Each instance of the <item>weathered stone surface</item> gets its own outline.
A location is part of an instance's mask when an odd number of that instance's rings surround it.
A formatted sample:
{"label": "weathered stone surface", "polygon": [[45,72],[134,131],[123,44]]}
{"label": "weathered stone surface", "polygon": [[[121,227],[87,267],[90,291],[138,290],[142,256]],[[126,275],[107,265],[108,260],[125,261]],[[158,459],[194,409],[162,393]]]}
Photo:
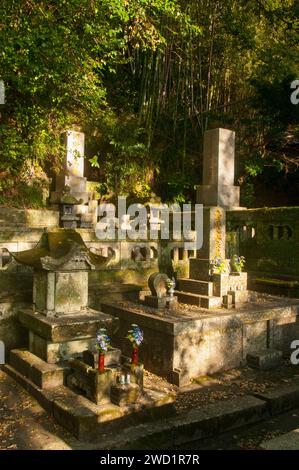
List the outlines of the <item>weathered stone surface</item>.
{"label": "weathered stone surface", "polygon": [[[173,312],[171,316],[166,314],[160,317],[147,311],[142,312],[131,307],[122,307],[112,304],[102,304],[102,310],[119,318],[119,328],[114,337],[117,344],[128,357],[131,353],[128,343],[124,338],[131,323],[136,323],[143,329],[145,340],[140,350],[140,358],[146,369],[163,376],[172,382],[181,386],[189,383],[191,378],[218,372],[243,365],[247,354],[266,348],[271,334],[271,328],[275,328],[275,323],[267,323],[275,319],[287,316],[293,311],[289,301],[277,301],[259,304],[250,304],[243,308],[235,309],[231,312],[227,310],[211,310],[207,313],[195,311],[189,316]],[[283,341],[284,334],[276,344],[276,349]],[[289,321],[294,322],[291,316]]]}
{"label": "weathered stone surface", "polygon": [[284,434],[283,434],[272,439],[263,441],[258,448],[265,450],[284,450],[288,451],[299,450],[299,428],[292,431]]}
{"label": "weathered stone surface", "polygon": [[131,383],[133,384],[124,384],[126,385],[119,384],[113,385],[111,388],[111,402],[119,406],[130,404],[137,402],[140,392],[140,388],[137,384]]}
{"label": "weathered stone surface", "polygon": [[95,338],[97,331],[102,327],[107,328],[112,327],[113,320],[109,315],[90,309],[88,309],[85,313],[79,312],[77,314],[58,317],[46,317],[41,314],[32,312],[31,310],[22,310],[18,312],[18,317],[23,326],[34,333],[50,342],[54,343],[72,341],[79,339]]}
{"label": "weathered stone surface", "polygon": [[204,137],[204,150],[203,173],[203,185],[198,187],[197,196],[197,202],[209,206],[219,206],[227,208],[235,207],[239,207],[240,188],[234,186],[235,158],[235,133],[227,129],[218,128],[206,131]]}
{"label": "weathered stone surface", "polygon": [[97,428],[97,416],[96,411],[92,409],[87,400],[76,394],[69,391],[64,398],[60,398],[53,401],[53,415],[55,420],[78,438],[89,440],[95,437]]}
{"label": "weathered stone surface", "polygon": [[191,279],[210,282],[212,280],[211,273],[211,263],[210,259],[209,259],[190,258],[189,263],[190,279]]}
{"label": "weathered stone surface", "polygon": [[189,293],[184,292],[176,291],[176,295],[181,303],[193,305],[207,309],[214,308],[220,308],[222,304],[222,298],[213,296],[208,296],[200,295]]}
{"label": "weathered stone surface", "polygon": [[247,290],[238,290],[234,291],[228,291],[228,295],[229,293],[232,297],[232,302],[235,308],[247,302],[248,301],[248,297],[249,295]]}
{"label": "weathered stone surface", "polygon": [[100,255],[95,254],[88,249],[80,235],[74,230],[58,229],[43,233],[37,246],[32,249],[19,252],[10,252],[14,259],[19,263],[34,269],[33,300],[36,310],[47,315],[73,313],[86,309],[88,301],[88,271],[94,269],[107,263],[107,258]]}
{"label": "weathered stone surface", "polygon": [[39,387],[45,389],[56,387],[63,385],[64,377],[64,369],[60,367],[49,364],[28,351],[24,350],[12,350],[10,353],[10,365],[30,380]]}
{"label": "weathered stone surface", "polygon": [[92,440],[101,436],[103,432],[109,429],[116,429],[127,428],[129,423],[131,424],[143,422],[154,417],[159,417],[168,416],[174,413],[173,405],[174,397],[163,392],[158,392],[153,390],[145,389],[138,402],[130,405],[120,407],[111,403],[98,406],[93,403],[89,400],[76,394],[68,388],[63,386],[57,388],[42,390],[24,376],[19,373],[10,365],[5,365],[5,371],[22,385],[47,411],[53,415],[55,420],[78,438],[87,441]]}
{"label": "weathered stone surface", "polygon": [[218,206],[229,208],[239,207],[240,199],[240,187],[236,186],[214,185],[200,185],[197,190],[197,202],[203,204],[203,205]]}
{"label": "weathered stone surface", "polygon": [[[229,292],[236,291],[246,291],[247,295],[247,272],[240,272],[242,273],[234,274],[223,273],[219,274],[213,274],[213,294],[216,296],[221,296],[225,295]],[[243,294],[243,295],[245,299],[245,294]]]}
{"label": "weathered stone surface", "polygon": [[[215,206],[217,207],[203,207],[203,243],[202,248],[198,250],[197,258],[202,259],[207,259],[212,260],[216,258],[225,259],[225,240],[226,218],[225,211],[223,208]],[[193,277],[190,273],[190,277],[193,278]]]}
{"label": "weathered stone surface", "polygon": [[92,368],[80,360],[72,359],[69,362],[72,371],[67,378],[67,385],[75,391],[81,393],[93,402],[99,405],[110,403],[110,397],[111,387],[116,381],[116,370],[105,368],[104,373],[99,373],[97,369]]}
{"label": "weathered stone surface", "polygon": [[233,296],[231,294],[227,294],[223,296],[223,306],[228,309],[231,308],[232,308],[233,304]]}
{"label": "weathered stone surface", "polygon": [[[246,257],[246,269],[251,275],[251,287],[261,292],[267,292],[276,295],[284,295],[290,297],[299,297],[299,285],[298,281],[299,265],[298,249],[299,237],[299,207],[272,207],[267,208],[227,211],[229,249],[234,252],[236,236],[239,244],[239,252]],[[235,227],[239,227],[239,233],[235,231]]]}
{"label": "weathered stone surface", "polygon": [[178,290],[185,292],[192,293],[200,295],[213,295],[213,283],[208,281],[203,281],[192,279],[180,279],[178,282]]}
{"label": "weathered stone surface", "polygon": [[[105,364],[107,367],[118,364],[120,363],[121,355],[121,350],[116,348],[110,348],[105,354]],[[83,360],[85,363],[93,368],[97,368],[98,364],[98,359],[99,355],[98,351],[90,350],[86,350],[84,351],[83,352]]]}
{"label": "weathered stone surface", "polygon": [[136,426],[127,430],[126,434],[114,439],[114,442],[109,443],[109,449],[125,449],[129,450],[144,449],[167,449],[199,440],[218,435],[222,433],[238,429],[248,425],[259,422],[269,417],[268,412],[262,400],[257,400],[250,396],[237,397],[232,400],[224,400],[215,404],[210,404],[203,407],[179,414],[166,420],[160,420],[149,424]]}
{"label": "weathered stone surface", "polygon": [[152,294],[152,296],[160,298],[166,297],[168,291],[167,284],[169,280],[169,278],[167,274],[156,272],[158,273],[154,273],[149,277],[148,284]]}
{"label": "weathered stone surface", "polygon": [[254,353],[247,354],[246,359],[249,366],[253,368],[264,370],[271,369],[277,367],[282,364],[282,352],[278,350],[266,349],[267,350],[258,351]]}
{"label": "weathered stone surface", "polygon": [[299,385],[287,385],[274,390],[263,393],[256,394],[256,396],[262,400],[266,401],[271,414],[272,415],[280,414],[281,412],[290,410],[299,406]]}
{"label": "weathered stone surface", "polygon": [[166,306],[167,298],[165,297],[159,297],[152,295],[148,296],[145,296],[144,300],[144,304],[150,307],[158,309],[164,309]]}
{"label": "weathered stone surface", "polygon": [[59,212],[54,210],[38,209],[17,209],[9,207],[10,208],[0,207],[0,226],[14,228],[14,230],[18,227],[20,231],[20,227],[28,227],[32,228],[39,227],[55,227],[59,226]]}
{"label": "weathered stone surface", "polygon": [[69,314],[73,312],[77,312],[87,307],[88,303],[88,272],[83,272],[82,272],[62,273],[64,272],[56,273],[55,296],[55,309],[57,313],[65,313]]}
{"label": "weathered stone surface", "polygon": [[258,351],[265,350],[267,349],[268,339],[268,325],[269,325],[268,321],[261,321],[258,317],[255,322],[251,321],[250,323],[246,323],[243,328],[244,335],[243,340],[243,350],[244,358],[246,358],[248,354],[254,354]]}

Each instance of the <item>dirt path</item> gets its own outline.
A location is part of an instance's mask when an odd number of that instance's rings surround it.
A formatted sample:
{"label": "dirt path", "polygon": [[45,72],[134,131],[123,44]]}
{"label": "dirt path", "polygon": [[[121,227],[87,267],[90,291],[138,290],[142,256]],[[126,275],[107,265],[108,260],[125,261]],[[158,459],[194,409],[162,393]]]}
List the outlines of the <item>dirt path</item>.
{"label": "dirt path", "polygon": [[[8,449],[11,450],[15,449],[56,450],[60,449],[64,450],[71,449],[71,445],[75,440],[59,426],[55,424],[51,417],[41,407],[27,392],[5,373],[0,370],[0,450]],[[66,444],[67,440],[71,444]]]}

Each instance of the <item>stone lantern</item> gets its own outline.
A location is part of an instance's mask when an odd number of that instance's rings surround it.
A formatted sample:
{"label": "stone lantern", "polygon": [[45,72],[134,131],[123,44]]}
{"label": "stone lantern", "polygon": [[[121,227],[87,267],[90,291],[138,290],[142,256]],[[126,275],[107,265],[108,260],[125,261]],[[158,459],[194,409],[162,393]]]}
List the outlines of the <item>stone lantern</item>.
{"label": "stone lantern", "polygon": [[105,266],[108,261],[108,258],[94,254],[86,246],[79,233],[71,229],[55,229],[44,232],[37,246],[32,249],[16,253],[11,253],[17,262],[33,268],[33,308],[19,311],[19,320],[29,331],[29,347],[30,351],[48,362],[56,362],[62,359],[75,356],[82,351],[94,346],[96,333],[100,327],[105,327],[112,323],[111,317],[88,307],[88,272]]}
{"label": "stone lantern", "polygon": [[33,267],[34,271],[33,294],[33,301],[35,310],[46,316],[56,316],[69,314],[80,313],[87,308],[88,300],[88,271],[95,269],[105,264],[108,259],[102,256],[97,255],[91,252],[86,246],[80,235],[76,231],[72,230],[56,229],[44,233],[36,247],[32,249],[17,253],[11,253],[17,262]]}
{"label": "stone lantern", "polygon": [[72,229],[76,228],[79,224],[80,218],[75,212],[75,206],[83,203],[82,199],[78,200],[73,196],[71,195],[69,186],[65,186],[63,192],[63,193],[57,202],[58,202],[60,210],[60,223],[62,227]]}

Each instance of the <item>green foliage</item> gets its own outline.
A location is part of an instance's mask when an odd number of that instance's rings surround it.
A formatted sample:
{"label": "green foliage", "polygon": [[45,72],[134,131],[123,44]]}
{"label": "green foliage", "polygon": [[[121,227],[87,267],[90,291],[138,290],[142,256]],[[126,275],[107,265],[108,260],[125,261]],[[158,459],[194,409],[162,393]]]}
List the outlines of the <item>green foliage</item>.
{"label": "green foliage", "polygon": [[[294,0],[228,0],[224,2],[201,0],[81,0],[3,0],[0,4],[0,76],[6,87],[6,103],[0,110],[0,173],[1,203],[37,205],[39,198],[33,195],[36,187],[43,188],[44,182],[28,184],[27,166],[55,172],[60,169],[63,155],[62,134],[70,126],[86,132],[88,153],[92,173],[99,184],[98,189],[102,197],[109,198],[124,194],[137,198],[147,198],[153,189],[166,201],[187,202],[194,196],[193,186],[201,181],[202,139],[205,129],[218,126],[235,128],[237,135],[237,152],[239,159],[239,183],[245,188],[243,199],[253,205],[257,180],[278,173],[280,177],[296,170],[299,162],[282,150],[286,135],[298,133],[299,108],[290,103],[290,80],[299,77],[297,37],[298,31],[298,3]],[[28,186],[28,195],[24,196],[24,186]]]}
{"label": "green foliage", "polygon": [[235,254],[232,258],[231,261],[231,268],[233,272],[238,272],[238,273],[242,272],[243,268],[244,268],[246,263],[245,258],[244,256],[239,256]]}

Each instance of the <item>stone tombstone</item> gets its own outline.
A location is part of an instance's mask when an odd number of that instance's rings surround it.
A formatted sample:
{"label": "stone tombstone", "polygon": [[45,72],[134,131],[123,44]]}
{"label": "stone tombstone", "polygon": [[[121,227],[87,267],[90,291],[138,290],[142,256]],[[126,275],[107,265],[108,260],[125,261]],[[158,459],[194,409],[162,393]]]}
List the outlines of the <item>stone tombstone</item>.
{"label": "stone tombstone", "polygon": [[[62,196],[66,186],[70,188],[70,194],[77,199],[82,199],[82,204],[86,204],[89,202],[91,195],[87,190],[87,179],[84,175],[84,146],[85,138],[84,133],[71,130],[67,130],[65,134],[65,141],[66,149],[63,170],[60,174],[56,175],[55,182],[55,191],[51,192],[51,203],[57,204]],[[81,213],[80,207],[85,207],[83,206],[77,206],[76,211]]]}
{"label": "stone tombstone", "polygon": [[0,80],[0,105],[4,105],[5,103],[5,88],[4,81],[2,80]]}
{"label": "stone tombstone", "polygon": [[84,145],[85,137],[84,133],[70,130],[66,131],[66,168],[69,175],[80,177],[84,177]]}
{"label": "stone tombstone", "polygon": [[168,290],[167,285],[169,281],[169,276],[168,278],[167,274],[161,273],[154,273],[149,277],[148,284],[150,289],[153,297],[154,296],[161,298],[166,297],[167,295]]}
{"label": "stone tombstone", "polygon": [[5,363],[5,346],[3,341],[0,341],[0,365],[6,364]]}
{"label": "stone tombstone", "polygon": [[203,172],[203,184],[198,188],[197,195],[197,202],[207,206],[219,206],[228,209],[228,208],[239,207],[240,187],[234,186],[235,170],[235,132],[227,129],[219,128],[206,131],[204,137]]}
{"label": "stone tombstone", "polygon": [[162,273],[157,272],[152,274],[149,278],[148,283],[151,294],[144,297],[144,304],[151,307],[158,309],[163,309],[166,307],[168,298],[168,284],[170,280],[166,273]]}

